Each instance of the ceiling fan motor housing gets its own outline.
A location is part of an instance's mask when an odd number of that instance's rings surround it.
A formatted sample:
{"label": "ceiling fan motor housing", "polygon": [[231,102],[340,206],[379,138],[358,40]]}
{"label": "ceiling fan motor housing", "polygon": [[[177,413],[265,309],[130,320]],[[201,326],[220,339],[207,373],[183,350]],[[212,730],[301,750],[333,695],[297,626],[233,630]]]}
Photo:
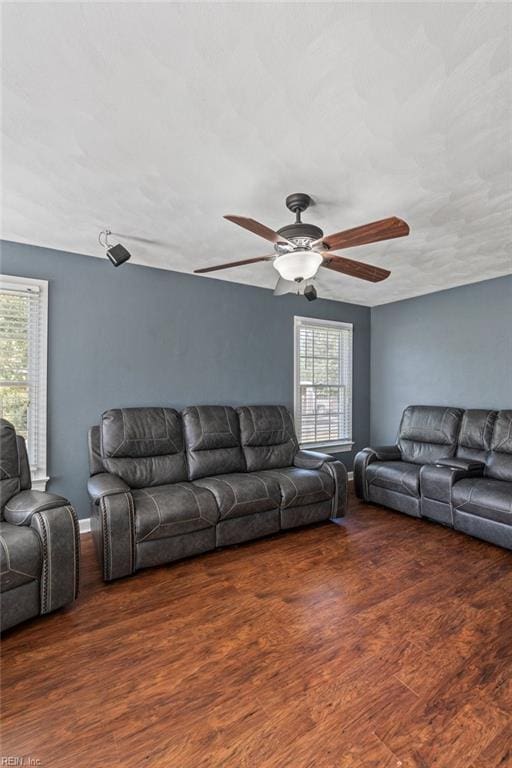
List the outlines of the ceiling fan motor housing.
{"label": "ceiling fan motor housing", "polygon": [[309,243],[322,238],[323,232],[320,228],[314,225],[301,222],[300,216],[309,206],[311,202],[311,197],[305,193],[294,193],[286,197],[286,207],[296,215],[296,222],[281,228],[277,232],[288,240],[295,242],[297,246],[303,247],[307,247]]}
{"label": "ceiling fan motor housing", "polygon": [[288,240],[294,240],[295,238],[306,239],[313,241],[318,240],[323,237],[323,231],[317,226],[301,222],[297,222],[283,227],[276,231]]}

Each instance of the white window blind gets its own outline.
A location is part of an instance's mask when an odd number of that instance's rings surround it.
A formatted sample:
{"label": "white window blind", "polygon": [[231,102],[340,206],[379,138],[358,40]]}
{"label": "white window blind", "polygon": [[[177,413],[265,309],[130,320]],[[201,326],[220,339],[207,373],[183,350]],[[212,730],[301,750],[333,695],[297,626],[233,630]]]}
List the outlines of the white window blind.
{"label": "white window blind", "polygon": [[47,282],[0,275],[0,415],[12,423],[19,434],[25,437],[34,480],[46,478],[46,416]]}
{"label": "white window blind", "polygon": [[308,446],[350,445],[352,441],[352,358],[353,328],[351,324],[296,317],[295,322],[295,415],[297,434],[301,445]]}

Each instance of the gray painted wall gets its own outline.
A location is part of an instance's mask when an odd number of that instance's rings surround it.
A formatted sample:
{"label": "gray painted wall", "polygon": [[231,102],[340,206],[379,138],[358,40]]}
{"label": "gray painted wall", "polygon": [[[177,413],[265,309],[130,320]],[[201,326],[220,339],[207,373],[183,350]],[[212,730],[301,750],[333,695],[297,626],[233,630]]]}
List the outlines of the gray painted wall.
{"label": "gray painted wall", "polygon": [[[269,290],[128,264],[115,269],[105,260],[13,243],[2,243],[1,268],[2,273],[49,280],[48,435],[50,490],[69,496],[81,517],[88,517],[86,432],[104,410],[115,406],[213,404],[280,403],[293,406],[293,316],[302,315],[354,323],[354,429],[355,451],[369,443],[370,355],[370,311],[367,307],[322,300],[311,303],[297,296],[274,297]],[[351,467],[353,453],[345,453],[339,457]]]}
{"label": "gray painted wall", "polygon": [[385,444],[394,441],[403,408],[409,404],[436,404],[478,408],[512,408],[512,275],[372,308],[371,337],[371,438],[373,444]]}

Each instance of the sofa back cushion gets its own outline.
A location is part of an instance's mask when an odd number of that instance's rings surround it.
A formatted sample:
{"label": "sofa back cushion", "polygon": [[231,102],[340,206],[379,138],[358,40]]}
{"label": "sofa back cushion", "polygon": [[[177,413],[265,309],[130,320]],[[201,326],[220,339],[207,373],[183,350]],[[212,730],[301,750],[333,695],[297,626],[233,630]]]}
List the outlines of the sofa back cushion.
{"label": "sofa back cushion", "polygon": [[433,463],[440,458],[454,456],[462,417],[463,410],[457,408],[437,406],[409,406],[404,411],[400,425],[398,442],[403,461],[419,464]]}
{"label": "sofa back cushion", "polygon": [[178,482],[187,480],[186,463],[181,418],[176,410],[169,408],[143,407],[134,408],[110,409],[103,414],[100,427],[101,449],[101,457],[106,471],[119,475],[132,489]]}
{"label": "sofa back cushion", "polygon": [[512,410],[503,410],[498,412],[494,426],[491,442],[491,449],[487,458],[485,474],[489,477],[500,480],[512,482]]}
{"label": "sofa back cushion", "polygon": [[20,491],[20,478],[17,442],[15,429],[11,423],[2,418],[0,421],[0,519],[3,519],[3,509],[5,505],[14,495]]}
{"label": "sofa back cushion", "polygon": [[491,410],[471,409],[465,411],[462,420],[458,441],[456,456],[463,459],[485,462],[490,448],[494,425],[497,416],[497,412]]}
{"label": "sofa back cushion", "polygon": [[242,445],[248,472],[292,466],[295,454],[298,450],[298,442],[296,437],[292,418],[288,410],[283,406],[247,406],[238,408]]}
{"label": "sofa back cushion", "polygon": [[245,462],[241,446],[239,421],[236,412],[233,408],[224,406],[191,406],[183,410],[182,415],[184,432],[188,463],[188,472],[190,480],[213,475],[245,471]]}

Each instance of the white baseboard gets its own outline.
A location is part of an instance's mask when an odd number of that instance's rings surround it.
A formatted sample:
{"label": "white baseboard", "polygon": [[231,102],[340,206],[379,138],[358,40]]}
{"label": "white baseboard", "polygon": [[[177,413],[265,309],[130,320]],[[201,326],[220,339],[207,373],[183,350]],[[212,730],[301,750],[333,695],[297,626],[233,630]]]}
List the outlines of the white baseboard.
{"label": "white baseboard", "polygon": [[85,518],[87,519],[80,519],[79,522],[79,526],[80,534],[84,534],[90,532],[91,530],[91,522],[90,518]]}

